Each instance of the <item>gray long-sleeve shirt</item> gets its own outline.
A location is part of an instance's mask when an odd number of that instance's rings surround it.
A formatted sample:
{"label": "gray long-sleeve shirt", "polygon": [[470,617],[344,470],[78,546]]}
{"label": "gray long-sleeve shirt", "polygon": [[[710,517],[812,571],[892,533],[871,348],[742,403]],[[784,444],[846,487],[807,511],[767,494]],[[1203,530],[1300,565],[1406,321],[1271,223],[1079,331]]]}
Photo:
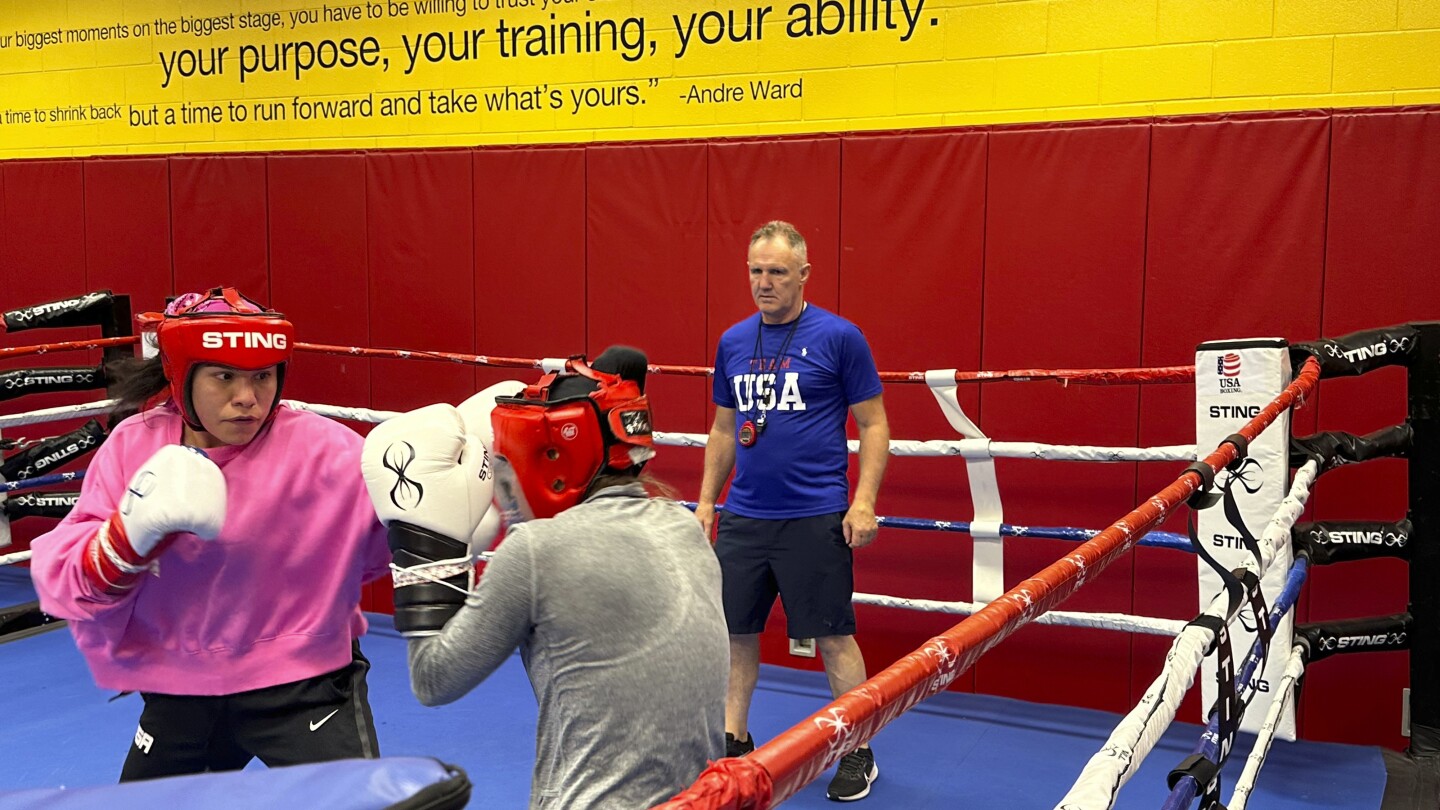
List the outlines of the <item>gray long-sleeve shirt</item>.
{"label": "gray long-sleeve shirt", "polygon": [[490,562],[477,589],[439,635],[409,640],[409,659],[413,690],[422,703],[435,706],[458,699],[490,675],[518,646],[538,700],[537,759],[532,783],[531,808],[649,808],[691,783],[711,759],[722,757],[725,690],[728,676],[728,636],[721,602],[720,571],[712,549],[691,512],[673,501],[647,498],[639,485],[607,488],[553,518],[514,526]]}

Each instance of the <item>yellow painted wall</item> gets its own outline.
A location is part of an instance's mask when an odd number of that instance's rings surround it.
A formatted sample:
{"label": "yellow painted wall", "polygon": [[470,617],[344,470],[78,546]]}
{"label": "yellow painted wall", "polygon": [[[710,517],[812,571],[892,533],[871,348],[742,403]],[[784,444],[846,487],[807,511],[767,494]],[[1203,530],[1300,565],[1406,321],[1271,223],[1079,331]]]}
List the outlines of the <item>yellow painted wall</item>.
{"label": "yellow painted wall", "polygon": [[[806,0],[771,4],[696,0],[141,0],[0,0],[0,157],[573,142],[886,129],[1246,110],[1440,103],[1440,0]],[[566,35],[562,54],[551,33],[564,24],[592,34],[589,43]]]}

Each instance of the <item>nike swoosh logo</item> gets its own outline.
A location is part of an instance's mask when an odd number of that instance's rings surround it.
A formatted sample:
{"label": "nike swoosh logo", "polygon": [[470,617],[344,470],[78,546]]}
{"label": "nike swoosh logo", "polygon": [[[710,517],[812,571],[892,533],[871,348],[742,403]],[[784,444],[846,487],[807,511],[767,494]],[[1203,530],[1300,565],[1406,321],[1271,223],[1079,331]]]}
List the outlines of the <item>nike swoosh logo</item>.
{"label": "nike swoosh logo", "polygon": [[340,710],[336,709],[317,722],[311,722],[309,725],[309,729],[312,733],[317,730]]}

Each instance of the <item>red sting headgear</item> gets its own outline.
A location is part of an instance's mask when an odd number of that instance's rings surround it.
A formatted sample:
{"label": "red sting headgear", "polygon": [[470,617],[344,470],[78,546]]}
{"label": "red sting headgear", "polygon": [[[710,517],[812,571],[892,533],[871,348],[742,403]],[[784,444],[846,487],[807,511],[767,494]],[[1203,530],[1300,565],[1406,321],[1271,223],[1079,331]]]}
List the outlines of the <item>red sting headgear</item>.
{"label": "red sting headgear", "polygon": [[595,479],[604,471],[621,471],[641,466],[654,456],[650,408],[643,390],[645,360],[643,353],[627,347],[613,347],[596,359],[596,366],[609,366],[622,356],[616,373],[598,370],[579,358],[571,361],[572,373],[550,373],[514,397],[497,397],[491,418],[494,436],[493,449],[514,480],[499,477],[496,490],[509,519],[549,518],[579,502]]}
{"label": "red sting headgear", "polygon": [[180,409],[187,424],[194,430],[204,430],[190,398],[190,383],[196,368],[203,364],[216,364],[248,372],[276,365],[277,391],[266,420],[272,418],[279,404],[286,363],[291,359],[294,336],[294,326],[280,314],[264,307],[229,287],[212,289],[203,294],[191,293],[171,301],[164,313],[145,313],[138,318],[144,328],[154,328],[164,374],[170,385],[170,395]]}

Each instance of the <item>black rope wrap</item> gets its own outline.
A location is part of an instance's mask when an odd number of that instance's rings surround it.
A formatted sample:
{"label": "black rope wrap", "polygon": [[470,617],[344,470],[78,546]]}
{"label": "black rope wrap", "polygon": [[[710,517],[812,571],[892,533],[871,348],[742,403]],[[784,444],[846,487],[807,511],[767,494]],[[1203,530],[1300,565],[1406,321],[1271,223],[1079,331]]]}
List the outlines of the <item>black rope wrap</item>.
{"label": "black rope wrap", "polygon": [[0,475],[7,481],[16,481],[39,476],[55,470],[67,463],[97,448],[106,436],[104,429],[96,419],[90,419],[82,426],[68,433],[36,443],[13,455],[0,466]]}
{"label": "black rope wrap", "polygon": [[113,297],[110,290],[101,290],[76,297],[3,312],[4,331],[15,332],[31,329],[99,325],[109,320],[113,303]]}
{"label": "black rope wrap", "polygon": [[1412,527],[1411,521],[1407,519],[1396,523],[1364,521],[1329,521],[1298,524],[1292,529],[1292,539],[1297,552],[1305,551],[1316,565],[1322,565],[1385,557],[1410,559]]}
{"label": "black rope wrap", "polygon": [[1250,440],[1242,434],[1238,433],[1233,433],[1226,437],[1220,444],[1230,444],[1236,448],[1236,457],[1225,468],[1233,471],[1241,466],[1243,461],[1247,459]]}
{"label": "black rope wrap", "polygon": [[108,381],[103,366],[95,367],[63,367],[18,369],[0,372],[0,402],[31,394],[92,390],[107,387]]}
{"label": "black rope wrap", "polygon": [[1321,379],[1361,375],[1382,367],[1394,365],[1408,366],[1412,360],[1418,340],[1419,332],[1414,326],[1403,324],[1384,328],[1360,331],[1339,337],[1297,344],[1290,346],[1290,361],[1297,371],[1308,357],[1314,356],[1320,363]]}
{"label": "black rope wrap", "polygon": [[1215,476],[1215,471],[1205,461],[1198,461],[1189,465],[1183,470],[1181,475],[1192,472],[1196,473],[1200,479],[1200,483],[1187,500],[1187,504],[1193,509],[1201,509],[1208,508],[1219,501],[1219,496],[1212,493]]}
{"label": "black rope wrap", "polygon": [[1295,629],[1296,636],[1306,645],[1308,659],[1313,662],[1339,654],[1409,650],[1413,624],[1409,612],[1384,616],[1300,624]]}
{"label": "black rope wrap", "polygon": [[1202,796],[1202,807],[1206,806],[1203,802],[1209,797],[1212,791],[1218,795],[1221,765],[1197,753],[1189,756],[1167,775],[1167,786],[1173,790],[1183,777],[1189,776],[1195,780],[1195,795]]}
{"label": "black rope wrap", "polygon": [[0,506],[0,511],[7,517],[14,520],[26,517],[63,518],[70,512],[80,495],[79,491],[47,491],[43,492],[29,492],[8,497]]}
{"label": "black rope wrap", "polygon": [[1330,431],[1290,439],[1290,466],[1299,467],[1309,460],[1316,460],[1322,473],[1341,465],[1362,462],[1385,457],[1408,457],[1413,441],[1413,432],[1408,424],[1399,424],[1377,430],[1364,436],[1359,436],[1341,431]]}

